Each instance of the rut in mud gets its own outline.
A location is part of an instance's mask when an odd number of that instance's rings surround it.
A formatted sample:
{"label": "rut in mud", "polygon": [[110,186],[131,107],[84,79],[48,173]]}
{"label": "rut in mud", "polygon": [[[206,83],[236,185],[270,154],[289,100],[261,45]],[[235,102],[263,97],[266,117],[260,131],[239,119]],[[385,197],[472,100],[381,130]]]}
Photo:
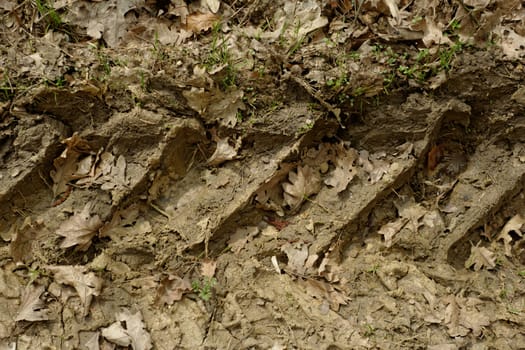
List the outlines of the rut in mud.
{"label": "rut in mud", "polygon": [[[115,9],[78,0],[45,13],[28,2],[15,8],[1,3],[4,76],[0,134],[0,232],[3,240],[0,292],[0,336],[2,349],[100,349],[239,349],[338,349],[475,348],[519,349],[525,342],[525,248],[522,237],[525,230],[525,99],[523,53],[523,8],[520,1],[467,1],[453,2],[365,1],[358,7],[351,1],[263,2],[147,2],[116,11],[117,23],[102,14]],[[29,34],[17,28],[35,13],[41,16]],[[51,12],[63,16],[63,23],[53,26]],[[36,54],[29,48],[24,35],[31,35]],[[78,14],[98,19],[97,26]],[[491,46],[479,44],[492,38]]]}

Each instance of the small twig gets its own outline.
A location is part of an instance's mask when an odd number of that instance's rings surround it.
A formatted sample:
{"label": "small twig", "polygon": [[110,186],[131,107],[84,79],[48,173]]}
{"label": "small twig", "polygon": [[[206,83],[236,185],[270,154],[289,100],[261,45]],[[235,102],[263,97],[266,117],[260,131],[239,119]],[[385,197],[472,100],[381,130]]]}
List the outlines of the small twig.
{"label": "small twig", "polygon": [[314,98],[326,109],[332,113],[333,113],[341,127],[345,128],[342,123],[341,121],[340,114],[341,110],[338,108],[334,108],[332,105],[325,101],[315,89],[303,79],[299,77],[295,76],[291,76],[293,80],[300,85]]}
{"label": "small twig", "polygon": [[312,199],[305,196],[304,199],[312,203],[317,205],[321,208],[328,213],[330,212],[329,209],[324,206],[318,202]]}
{"label": "small twig", "polygon": [[167,218],[169,220],[171,220],[171,216],[159,207],[153,203],[151,202],[148,204],[156,211]]}

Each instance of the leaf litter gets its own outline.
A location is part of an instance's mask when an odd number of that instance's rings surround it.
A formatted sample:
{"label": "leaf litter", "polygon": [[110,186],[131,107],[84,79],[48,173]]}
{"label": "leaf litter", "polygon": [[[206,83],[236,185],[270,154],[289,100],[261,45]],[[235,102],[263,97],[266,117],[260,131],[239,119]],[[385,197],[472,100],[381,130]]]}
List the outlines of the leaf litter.
{"label": "leaf litter", "polygon": [[[34,148],[44,147],[44,170],[51,171],[52,208],[34,205],[38,198],[50,198],[37,184],[47,176],[34,170],[31,181],[2,170],[0,179],[21,178],[0,191],[5,208],[0,227],[16,265],[3,265],[2,285],[15,284],[6,277],[27,280],[24,268],[41,284],[26,284],[15,321],[33,322],[43,339],[48,318],[47,293],[55,294],[57,285],[73,287],[83,306],[83,325],[68,315],[75,308],[66,301],[73,295],[63,287],[63,322],[84,333],[89,341],[65,330],[73,345],[93,348],[121,346],[144,350],[163,345],[187,348],[320,347],[349,348],[386,348],[396,340],[404,347],[457,348],[476,342],[481,346],[517,348],[524,342],[517,313],[523,300],[518,284],[523,231],[519,196],[512,199],[509,212],[482,213],[487,220],[482,237],[496,240],[489,246],[477,240],[480,220],[472,224],[471,210],[491,194],[487,179],[460,176],[449,189],[438,173],[428,178],[421,164],[404,171],[403,162],[424,161],[433,143],[450,137],[468,143],[469,152],[477,154],[479,145],[452,127],[455,111],[436,112],[446,105],[432,98],[433,108],[427,102],[432,89],[458,91],[441,97],[483,104],[487,110],[506,101],[492,92],[516,85],[504,79],[524,70],[518,61],[522,52],[521,1],[466,1],[444,5],[438,1],[285,1],[269,4],[217,1],[112,1],[92,3],[78,0],[53,5],[65,26],[41,28],[54,15],[27,11],[29,5],[0,5],[8,32],[34,36],[14,42],[0,58],[6,68],[15,62],[18,70],[3,69],[3,92],[18,91],[12,83],[24,75],[66,87],[48,97],[24,90],[30,101],[1,108],[0,157],[4,161],[15,157],[35,165]],[[52,119],[66,128],[65,151],[57,140],[50,148],[37,137],[22,139],[35,112],[34,124]],[[174,139],[161,137],[179,116],[203,125],[213,142],[183,144],[187,129]],[[129,125],[111,130],[112,112],[132,109],[168,117],[158,125],[148,120],[135,135]],[[478,139],[521,140],[510,131],[490,134],[495,122],[480,112],[468,130]],[[306,116],[261,112],[269,101],[292,106],[310,96]],[[212,41],[223,43],[236,62],[205,66]],[[191,284],[194,277],[221,280],[212,299],[199,298]],[[316,113],[317,103],[346,123],[339,131],[327,126],[332,116]],[[477,85],[479,67],[506,67],[485,79],[486,89]],[[485,52],[473,49],[487,40],[502,52],[484,62]],[[494,112],[512,125],[518,102]],[[485,187],[485,193],[456,193],[472,180]],[[276,154],[293,138],[302,138],[296,149],[279,158]],[[69,89],[79,83],[79,75],[95,87],[91,90]],[[445,243],[464,225],[471,225],[455,244]],[[358,214],[348,211],[348,203],[368,202]],[[55,281],[46,289],[48,277],[36,273],[44,265]],[[426,70],[420,79],[408,78],[418,64]],[[225,217],[216,218],[216,209],[237,206]],[[412,48],[427,57],[417,63],[409,58]],[[135,182],[134,166],[143,166],[147,173]],[[228,87],[220,81],[229,71],[236,82]],[[270,177],[254,182],[254,176],[271,167]],[[409,184],[415,192],[406,195],[398,185]],[[62,237],[60,243],[49,241],[49,231]],[[79,104],[79,108],[57,108],[68,101]],[[35,27],[27,27],[24,20],[36,15]],[[17,130],[9,120],[11,111],[17,114]],[[498,290],[493,278],[504,281],[505,291]],[[8,321],[0,327],[2,337],[10,330]],[[428,127],[437,114],[439,130]],[[513,164],[506,172],[521,171],[520,164]],[[331,76],[344,86],[332,89]],[[175,189],[184,195],[171,198],[168,192]],[[469,50],[450,52],[465,43]],[[390,103],[406,99],[405,108]],[[177,244],[181,237],[196,244]],[[390,66],[394,76],[381,74]],[[503,307],[501,295],[511,295]],[[143,74],[129,75],[137,66]],[[412,85],[411,98],[403,84]],[[81,104],[88,95],[97,99]],[[90,265],[96,258],[107,263]],[[128,73],[124,83],[118,72]],[[70,62],[80,56],[87,62]],[[217,189],[220,197],[207,196]],[[106,72],[99,76],[92,66]],[[75,213],[64,221],[63,213]],[[250,74],[240,70],[245,64]]]}
{"label": "leaf litter", "polygon": [[83,306],[83,312],[82,316],[86,316],[89,314],[89,310],[94,297],[98,296],[101,291],[103,283],[102,279],[98,277],[92,272],[88,272],[86,267],[82,266],[47,266],[46,269],[52,272],[54,279],[57,283],[70,286],[74,288]]}

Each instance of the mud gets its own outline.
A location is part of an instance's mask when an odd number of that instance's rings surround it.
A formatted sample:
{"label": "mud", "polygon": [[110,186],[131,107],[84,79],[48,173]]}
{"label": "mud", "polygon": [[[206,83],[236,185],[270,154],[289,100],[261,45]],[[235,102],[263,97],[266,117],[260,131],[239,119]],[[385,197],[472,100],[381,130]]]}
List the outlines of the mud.
{"label": "mud", "polygon": [[[220,5],[227,25],[219,31],[205,26],[182,44],[161,44],[156,37],[143,44],[123,36],[121,47],[100,48],[61,41],[61,61],[47,61],[48,69],[39,75],[22,64],[29,53],[23,40],[12,41],[3,33],[2,63],[19,64],[19,74],[4,81],[0,110],[0,257],[0,342],[2,349],[326,349],[521,349],[525,343],[525,246],[522,241],[525,230],[525,116],[523,62],[497,46],[467,45],[439,68],[439,50],[427,66],[415,59],[426,39],[399,40],[382,32],[389,8],[364,6],[358,14],[347,2],[309,3],[321,12],[312,18],[303,40],[282,26],[281,38],[269,29],[256,35],[253,28],[265,27],[265,18],[279,19],[286,2],[242,2]],[[224,62],[208,66],[218,40],[226,44]],[[412,64],[430,77],[416,79],[397,66]],[[156,19],[144,10],[135,10],[137,23],[146,18]],[[43,48],[56,45],[42,34],[37,37]],[[118,339],[111,328],[116,323],[124,333]],[[504,15],[508,9],[496,1],[493,5]],[[5,8],[3,16],[9,19],[14,10]],[[445,17],[459,8],[450,4]],[[31,4],[20,8],[27,17]],[[354,12],[357,20],[342,21]]]}

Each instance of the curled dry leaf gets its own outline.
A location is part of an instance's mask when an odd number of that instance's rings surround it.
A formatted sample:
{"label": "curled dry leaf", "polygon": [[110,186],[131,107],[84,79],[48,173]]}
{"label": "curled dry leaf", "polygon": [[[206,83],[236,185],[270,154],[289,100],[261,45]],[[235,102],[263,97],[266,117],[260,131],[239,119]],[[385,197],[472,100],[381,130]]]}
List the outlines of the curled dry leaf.
{"label": "curled dry leaf", "polygon": [[117,321],[112,324],[108,327],[102,329],[102,336],[109,341],[117,345],[125,347],[131,346],[133,350],[148,350],[152,348],[151,335],[146,331],[140,310],[133,314],[127,309],[126,309],[116,315]]}
{"label": "curled dry leaf", "polygon": [[518,237],[523,237],[523,233],[525,230],[525,220],[519,213],[510,219],[504,226],[497,238],[498,241],[503,239],[505,250],[505,255],[509,257],[512,256],[512,246],[513,236],[509,233],[514,232]]}
{"label": "curled dry leaf", "polygon": [[500,38],[500,45],[505,55],[511,59],[522,59],[525,55],[523,48],[525,45],[525,36],[520,35],[516,32],[506,26],[500,25],[493,31],[498,34]]}
{"label": "curled dry leaf", "polygon": [[222,139],[217,139],[217,146],[215,151],[212,155],[208,160],[207,163],[212,166],[217,166],[221,164],[226,161],[234,159],[237,155],[237,154],[243,140],[240,138],[237,139],[234,146],[230,145],[229,138],[227,137]]}
{"label": "curled dry leaf", "polygon": [[379,229],[378,234],[383,235],[385,241],[385,245],[387,248],[391,247],[393,242],[393,238],[405,225],[408,221],[408,219],[404,218],[398,218],[395,222],[390,222],[384,225]]}
{"label": "curled dry leaf", "polygon": [[76,214],[61,224],[56,233],[61,236],[65,237],[60,246],[62,248],[68,248],[77,245],[79,250],[84,251],[88,249],[91,244],[92,238],[97,234],[98,230],[102,227],[103,223],[98,215],[91,216],[90,211],[92,207],[92,203],[87,203],[82,211]]}
{"label": "curled dry leaf", "polygon": [[28,285],[25,289],[23,294],[20,308],[14,321],[30,321],[32,322],[49,320],[49,311],[46,307],[44,302],[39,298],[44,291],[46,287],[42,286]]}
{"label": "curled dry leaf", "polygon": [[294,245],[290,244],[286,244],[281,247],[281,250],[285,252],[288,258],[288,266],[291,270],[300,274],[304,274],[307,268],[306,264],[309,257],[308,246],[305,244]]}
{"label": "curled dry leaf", "polygon": [[283,191],[282,186],[279,185],[287,176],[289,172],[295,165],[288,163],[282,163],[279,168],[269,180],[266,181],[255,193],[255,200],[257,203],[257,207],[269,211],[274,211],[280,216],[284,216],[284,212],[282,207],[284,199],[283,198]]}
{"label": "curled dry leaf", "polygon": [[284,202],[293,210],[297,209],[302,203],[306,199],[310,196],[319,192],[321,185],[320,177],[318,171],[314,170],[308,166],[299,166],[296,172],[291,170],[288,176],[289,181],[282,184],[284,192]]}
{"label": "curled dry leaf", "polygon": [[186,278],[181,278],[176,275],[169,275],[164,278],[160,283],[157,293],[155,304],[160,306],[165,304],[172,305],[176,301],[181,300],[184,294],[192,291],[191,282]]}
{"label": "curled dry leaf", "polygon": [[86,316],[89,312],[89,307],[94,296],[98,296],[101,290],[103,281],[92,272],[87,272],[87,268],[83,266],[69,266],[47,266],[46,268],[54,274],[54,278],[57,283],[72,286],[76,291],[84,307],[84,312],[83,316]]}
{"label": "curled dry leaf", "polygon": [[384,160],[376,159],[370,159],[374,156],[371,157],[368,151],[363,150],[359,152],[359,157],[358,164],[362,166],[364,170],[368,173],[370,183],[374,184],[380,181],[385,173],[386,175],[390,168],[390,164]]}
{"label": "curled dry leaf", "polygon": [[[81,178],[86,176],[78,173],[78,159],[83,154],[91,154],[92,152],[90,145],[75,132],[72,136],[62,141],[67,146],[60,156],[53,161],[53,164],[55,168],[50,174],[53,181],[52,191],[55,197],[59,197],[62,196],[69,191],[69,182],[72,180]],[[86,166],[81,164],[80,168]]]}
{"label": "curled dry leaf", "polygon": [[465,267],[468,269],[473,266],[475,271],[478,271],[484,267],[488,269],[494,269],[496,266],[495,260],[494,253],[484,247],[479,247],[479,243],[475,246],[471,246],[471,253],[469,257],[465,263]]}
{"label": "curled dry leaf", "polygon": [[214,25],[216,23],[220,20],[219,16],[213,13],[199,13],[197,12],[186,16],[186,30],[190,31],[194,33],[197,33],[211,29]]}
{"label": "curled dry leaf", "polygon": [[189,106],[205,118],[207,122],[212,122],[219,121],[220,124],[227,127],[234,127],[238,121],[237,116],[238,109],[244,110],[245,106],[242,100],[244,93],[242,90],[233,90],[225,93],[218,89],[211,89],[209,92],[204,89],[193,88],[190,90],[182,93],[188,102]]}
{"label": "curled dry leaf", "polygon": [[394,205],[395,205],[398,211],[399,216],[408,220],[411,225],[411,230],[416,233],[422,224],[418,221],[428,212],[421,204],[415,202],[414,197],[403,197],[394,201]]}
{"label": "curled dry leaf", "polygon": [[171,1],[168,8],[168,14],[180,17],[181,23],[186,24],[186,18],[189,14],[189,11],[187,5],[184,0],[171,0]]}

